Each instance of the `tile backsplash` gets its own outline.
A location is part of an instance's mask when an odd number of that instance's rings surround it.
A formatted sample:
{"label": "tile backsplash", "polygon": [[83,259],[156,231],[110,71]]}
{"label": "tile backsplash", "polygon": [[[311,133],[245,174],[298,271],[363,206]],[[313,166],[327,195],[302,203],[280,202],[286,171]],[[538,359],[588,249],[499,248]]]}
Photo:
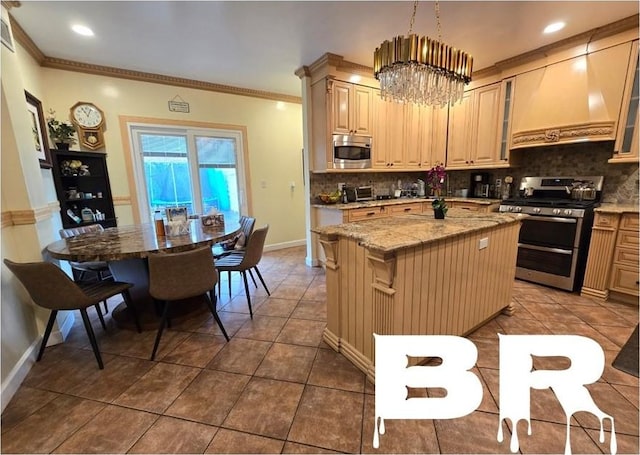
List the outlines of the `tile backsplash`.
{"label": "tile backsplash", "polygon": [[[539,176],[604,175],[603,202],[611,202],[639,204],[639,170],[638,163],[610,164],[606,161],[613,156],[613,141],[580,144],[561,145],[515,150],[511,151],[511,161],[519,166],[505,169],[491,169],[486,171],[490,173],[492,183],[509,175],[513,177],[513,187],[516,192],[521,178],[527,176]],[[338,183],[345,183],[350,186],[372,185],[377,194],[387,191],[400,180],[403,186],[414,182],[418,179],[425,180],[426,172],[407,172],[389,173],[364,172],[360,173],[330,174],[311,174],[311,198],[322,192],[331,192],[337,189]],[[448,195],[454,194],[458,190],[469,187],[471,174],[480,170],[472,171],[448,171],[446,186]]]}

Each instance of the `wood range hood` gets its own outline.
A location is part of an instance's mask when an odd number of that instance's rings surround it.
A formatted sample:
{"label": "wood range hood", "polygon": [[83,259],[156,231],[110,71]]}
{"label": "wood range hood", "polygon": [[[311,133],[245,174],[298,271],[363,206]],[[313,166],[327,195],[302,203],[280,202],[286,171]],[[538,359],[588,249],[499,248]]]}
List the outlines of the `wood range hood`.
{"label": "wood range hood", "polygon": [[628,42],[623,44],[581,55],[531,71],[516,75],[511,135],[511,149],[597,141],[615,141],[632,44]]}

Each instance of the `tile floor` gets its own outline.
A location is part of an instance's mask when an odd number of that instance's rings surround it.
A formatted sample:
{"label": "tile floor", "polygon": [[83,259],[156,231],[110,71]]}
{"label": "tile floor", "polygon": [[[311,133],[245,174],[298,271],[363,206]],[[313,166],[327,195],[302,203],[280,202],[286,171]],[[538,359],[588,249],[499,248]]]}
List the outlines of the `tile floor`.
{"label": "tile floor", "polygon": [[[260,268],[273,294],[268,298],[262,289],[253,289],[254,317],[251,321],[239,279],[233,279],[233,298],[228,298],[223,281],[223,294],[219,301],[220,315],[232,340],[226,344],[211,316],[203,312],[165,331],[156,361],[148,361],[156,332],[137,333],[116,328],[111,319],[106,333],[93,320],[106,369],[98,370],[79,317],[66,343],[48,348],[42,361],[36,364],[2,415],[1,452],[12,453],[509,453],[510,428],[504,425],[505,443],[496,442],[498,418],[498,351],[496,334],[581,334],[597,340],[606,352],[607,365],[600,381],[588,387],[600,408],[616,417],[618,453],[638,453],[638,379],[609,366],[638,321],[638,309],[611,303],[603,303],[516,280],[513,300],[517,310],[514,316],[499,316],[470,335],[480,352],[475,372],[483,381],[484,395],[478,410],[461,419],[388,421],[386,434],[381,437],[379,450],[372,449],[374,389],[356,368],[322,342],[326,308],[323,270],[305,267],[302,247],[266,253]],[[563,453],[566,428],[564,412],[550,390],[532,390],[532,436],[527,436],[524,421],[518,425],[522,453]],[[584,412],[572,418],[571,438],[573,453],[609,453],[609,436],[600,444],[598,420]]]}

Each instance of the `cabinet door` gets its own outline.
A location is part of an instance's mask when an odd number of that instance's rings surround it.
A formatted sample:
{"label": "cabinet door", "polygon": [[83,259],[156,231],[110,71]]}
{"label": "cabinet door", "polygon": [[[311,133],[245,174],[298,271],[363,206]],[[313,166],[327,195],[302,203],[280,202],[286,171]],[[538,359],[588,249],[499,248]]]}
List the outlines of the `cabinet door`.
{"label": "cabinet door", "polygon": [[431,110],[431,115],[430,122],[431,128],[429,154],[423,153],[422,164],[422,168],[429,169],[437,164],[442,165],[446,162],[447,143],[448,108],[444,107],[434,106]]}
{"label": "cabinet door", "polygon": [[634,162],[639,161],[638,144],[639,123],[640,77],[640,70],[638,56],[638,41],[634,41],[632,47],[621,111],[618,123],[618,131],[614,151],[614,155],[609,163]]}
{"label": "cabinet door", "polygon": [[471,146],[471,128],[472,124],[471,120],[472,110],[472,91],[465,92],[461,101],[450,108],[449,113],[448,147],[447,151],[446,168],[463,168],[468,167],[470,163],[469,153]]}
{"label": "cabinet door", "polygon": [[500,156],[501,122],[499,116],[501,109],[501,84],[497,83],[475,90],[474,99],[472,138],[473,142],[471,146],[472,153],[469,161],[472,166],[500,164]]}
{"label": "cabinet door", "polygon": [[390,169],[402,169],[405,165],[405,130],[404,125],[405,109],[405,105],[394,102],[385,102],[388,114],[387,119],[387,127],[388,161]]}
{"label": "cabinet door", "polygon": [[387,109],[388,103],[383,100],[378,96],[374,96],[373,101],[373,122],[372,157],[372,168],[387,168],[389,164],[388,156],[389,154],[389,147],[387,124],[387,120],[388,114]]}
{"label": "cabinet door", "polygon": [[430,128],[428,123],[425,118],[427,114],[426,108],[412,104],[407,104],[405,108],[404,135],[405,145],[404,168],[421,168],[423,148],[429,144],[428,137],[430,133]]}
{"label": "cabinet door", "polygon": [[373,99],[372,89],[363,86],[353,85],[352,98],[350,104],[352,109],[351,118],[353,122],[350,126],[351,131],[357,134],[370,135],[372,130],[372,97]]}
{"label": "cabinet door", "polygon": [[350,96],[352,89],[352,84],[334,81],[332,85],[332,114],[333,132],[337,134],[350,134],[351,130],[350,111]]}

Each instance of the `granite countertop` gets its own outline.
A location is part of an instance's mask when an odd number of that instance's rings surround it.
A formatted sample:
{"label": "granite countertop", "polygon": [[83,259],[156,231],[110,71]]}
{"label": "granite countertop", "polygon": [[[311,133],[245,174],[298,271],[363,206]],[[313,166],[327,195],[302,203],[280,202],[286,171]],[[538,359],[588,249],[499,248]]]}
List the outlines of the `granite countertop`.
{"label": "granite countertop", "polygon": [[203,227],[199,220],[191,220],[191,233],[187,235],[160,237],[156,236],[153,224],[132,225],[105,229],[104,231],[88,233],[57,241],[47,246],[47,250],[53,258],[77,262],[96,261],[112,261],[136,258],[146,258],[150,253],[159,251],[176,252],[185,251],[201,246],[209,246],[232,237],[240,228],[237,222],[225,222],[225,227]]}
{"label": "granite countertop", "polygon": [[639,213],[640,211],[639,206],[634,204],[605,203],[602,203],[599,207],[595,208],[595,212],[610,213]]}
{"label": "granite countertop", "polygon": [[[432,201],[434,198],[399,198],[397,199],[393,199],[357,202],[342,204],[343,203],[331,204],[312,204],[311,207],[324,208],[336,210],[348,210],[360,208],[365,208],[415,203]],[[450,197],[445,197],[445,201],[456,202],[465,202],[483,205],[499,204],[502,200],[498,199],[476,198]]]}
{"label": "granite countertop", "polygon": [[435,219],[432,213],[424,214],[408,214],[336,225],[312,228],[313,232],[321,235],[346,237],[356,239],[366,248],[386,252],[391,252],[399,249],[413,247],[451,237],[472,232],[499,225],[518,222],[528,215],[505,213],[481,213],[460,209],[450,208],[444,220]]}

